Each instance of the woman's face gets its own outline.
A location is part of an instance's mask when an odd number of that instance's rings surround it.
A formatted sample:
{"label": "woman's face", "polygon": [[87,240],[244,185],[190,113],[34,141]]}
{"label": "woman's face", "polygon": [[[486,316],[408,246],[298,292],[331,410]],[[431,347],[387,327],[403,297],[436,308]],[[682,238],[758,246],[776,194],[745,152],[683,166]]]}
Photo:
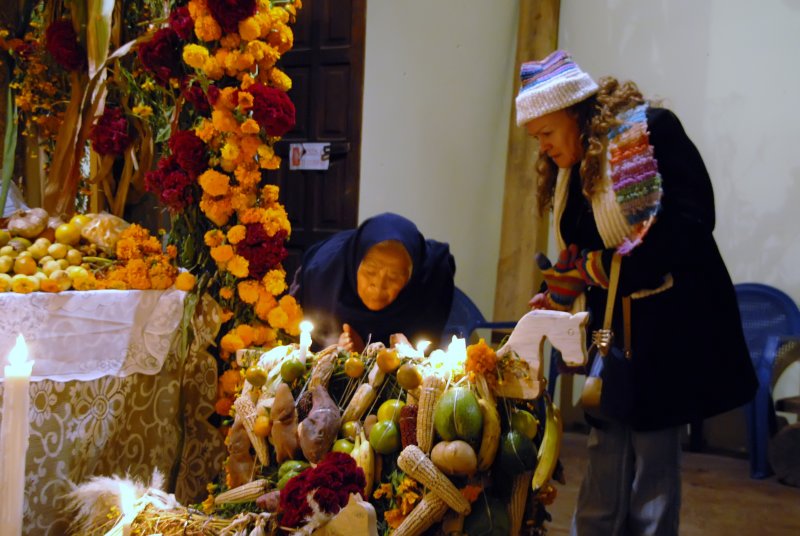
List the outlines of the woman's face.
{"label": "woman's face", "polygon": [[367,252],[359,265],[357,272],[357,293],[366,307],[373,311],[380,311],[392,303],[410,279],[412,268],[412,260],[403,245],[395,241],[385,241],[372,246]]}
{"label": "woman's face", "polygon": [[534,119],[525,124],[528,134],[538,140],[540,145],[540,153],[546,154],[560,168],[570,168],[581,160],[583,156],[583,150],[580,140],[580,131],[576,116],[565,108]]}

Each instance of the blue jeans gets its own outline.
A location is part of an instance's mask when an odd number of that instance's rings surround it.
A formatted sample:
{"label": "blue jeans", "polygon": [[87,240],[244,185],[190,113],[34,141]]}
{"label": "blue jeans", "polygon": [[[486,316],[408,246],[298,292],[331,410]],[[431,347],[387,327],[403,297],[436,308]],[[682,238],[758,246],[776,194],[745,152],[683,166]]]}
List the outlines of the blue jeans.
{"label": "blue jeans", "polygon": [[615,423],[606,423],[603,429],[591,428],[588,441],[588,466],[580,491],[571,529],[571,536],[678,536],[681,494],[680,465],[681,456],[680,427],[650,432],[635,432],[630,427]]}

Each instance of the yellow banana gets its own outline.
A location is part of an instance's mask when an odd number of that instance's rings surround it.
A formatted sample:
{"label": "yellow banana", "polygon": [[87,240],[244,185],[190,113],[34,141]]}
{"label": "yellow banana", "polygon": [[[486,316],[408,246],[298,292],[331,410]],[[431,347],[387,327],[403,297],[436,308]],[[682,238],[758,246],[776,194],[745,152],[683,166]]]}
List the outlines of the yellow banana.
{"label": "yellow banana", "polygon": [[485,398],[480,398],[478,402],[483,418],[483,427],[481,441],[478,453],[478,471],[485,471],[489,469],[494,461],[498,450],[501,432],[499,414],[495,404]]}
{"label": "yellow banana", "polygon": [[558,462],[562,438],[563,426],[559,409],[545,391],[546,419],[544,433],[538,452],[537,461],[537,465],[532,478],[532,489],[534,493],[538,493],[541,488],[549,482]]}

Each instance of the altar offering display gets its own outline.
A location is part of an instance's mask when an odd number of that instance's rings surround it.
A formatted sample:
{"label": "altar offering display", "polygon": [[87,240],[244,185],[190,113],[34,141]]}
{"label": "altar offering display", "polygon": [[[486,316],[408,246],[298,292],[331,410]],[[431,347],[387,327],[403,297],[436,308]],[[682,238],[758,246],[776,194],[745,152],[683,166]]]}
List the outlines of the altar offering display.
{"label": "altar offering display", "polygon": [[332,346],[314,354],[294,343],[266,350],[244,349],[235,355],[241,371],[232,410],[233,421],[227,441],[228,455],[220,481],[208,484],[209,495],[201,505],[156,508],[146,497],[160,494],[158,489],[141,490],[136,499],[137,511],[103,513],[101,530],[89,515],[80,520],[83,533],[100,534],[127,518],[132,531],[178,534],[344,534],[344,527],[363,527],[361,534],[404,535],[440,534],[546,534],[547,507],[557,496],[552,480],[564,480],[558,462],[562,431],[560,413],[544,387],[541,350],[545,336],[562,351],[569,365],[585,364],[585,315],[537,310],[525,316],[497,352],[482,340],[472,345],[454,337],[446,349],[435,349],[429,353],[402,343],[388,349],[382,343],[370,344],[361,355]]}

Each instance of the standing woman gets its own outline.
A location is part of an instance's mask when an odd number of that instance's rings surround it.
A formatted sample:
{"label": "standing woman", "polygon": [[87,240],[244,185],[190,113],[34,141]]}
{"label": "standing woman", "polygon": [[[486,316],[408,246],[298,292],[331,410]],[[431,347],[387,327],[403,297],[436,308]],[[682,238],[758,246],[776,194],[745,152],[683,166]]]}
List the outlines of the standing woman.
{"label": "standing woman", "polygon": [[335,343],[351,351],[362,351],[366,342],[382,342],[389,347],[391,335],[402,334],[415,345],[421,338],[430,341],[437,347],[451,308],[454,289],[455,262],[446,243],[424,238],[414,223],[399,214],[385,213],[366,220],[357,229],[342,231],[308,249],[294,277],[291,292],[303,307],[305,316],[314,323],[314,342],[322,346]]}
{"label": "standing woman", "polygon": [[[522,64],[521,87],[516,100],[517,123],[540,142],[538,200],[541,211],[553,208],[555,233],[561,254],[555,266],[543,270],[548,289],[532,298],[531,306],[564,310],[589,309],[592,331],[602,327],[613,257],[619,253],[621,261],[613,318],[614,346],[621,350],[629,337],[633,376],[624,387],[605,380],[603,397],[629,393],[632,403],[627,411],[599,419],[590,417],[589,460],[573,520],[572,535],[675,535],[679,534],[681,429],[691,421],[707,418],[744,404],[753,398],[757,383],[743,335],[734,288],[712,234],[716,222],[712,185],[701,156],[673,112],[649,105],[634,83],[604,77],[597,83],[561,50],[542,60]],[[624,325],[620,297],[630,297],[630,321]]]}

